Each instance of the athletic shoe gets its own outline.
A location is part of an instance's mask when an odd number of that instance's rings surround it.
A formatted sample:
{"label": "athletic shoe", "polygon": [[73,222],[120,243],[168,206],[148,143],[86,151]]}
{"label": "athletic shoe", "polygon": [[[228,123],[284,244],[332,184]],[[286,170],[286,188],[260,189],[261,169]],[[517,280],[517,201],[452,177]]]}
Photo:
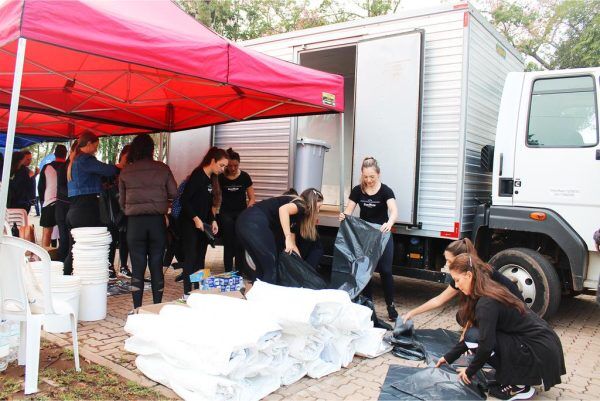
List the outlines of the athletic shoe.
{"label": "athletic shoe", "polygon": [[183,273],[180,273],[180,274],[176,276],[175,281],[175,282],[179,282],[183,280]]}
{"label": "athletic shoe", "polygon": [[389,318],[390,321],[394,321],[395,322],[398,317],[398,313],[395,308],[395,305],[393,304],[387,306],[387,310]]}
{"label": "athletic shoe", "polygon": [[109,279],[112,280],[116,280],[117,278],[116,272],[112,269],[109,269]]}
{"label": "athletic shoe", "polygon": [[121,266],[120,269],[120,274],[125,277],[130,278],[132,277],[131,271],[129,270],[127,266]]}
{"label": "athletic shoe", "polygon": [[501,385],[490,388],[489,394],[492,396],[501,400],[505,400],[509,401],[514,400],[526,400],[532,398],[535,393],[535,389],[529,386],[509,385]]}

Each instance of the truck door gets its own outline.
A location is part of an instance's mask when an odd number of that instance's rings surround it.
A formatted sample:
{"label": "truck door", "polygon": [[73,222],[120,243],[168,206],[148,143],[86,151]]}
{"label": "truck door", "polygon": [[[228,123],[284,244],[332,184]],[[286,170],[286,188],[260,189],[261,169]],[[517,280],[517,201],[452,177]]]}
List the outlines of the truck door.
{"label": "truck door", "polygon": [[514,183],[513,206],[528,206],[552,209],[559,214],[572,226],[587,244],[590,250],[594,249],[592,235],[600,226],[600,150],[598,138],[598,76],[584,73],[567,75],[563,74],[555,76],[537,76],[533,74],[527,77],[523,87],[518,135],[515,148]]}
{"label": "truck door", "polygon": [[420,125],[423,66],[423,31],[419,30],[402,34],[360,41],[357,46],[355,105],[355,130],[353,160],[353,186],[360,182],[360,169],[363,158],[369,156],[376,158],[382,170],[381,181],[394,190],[398,208],[398,223],[413,225],[416,220],[417,185],[420,141]]}

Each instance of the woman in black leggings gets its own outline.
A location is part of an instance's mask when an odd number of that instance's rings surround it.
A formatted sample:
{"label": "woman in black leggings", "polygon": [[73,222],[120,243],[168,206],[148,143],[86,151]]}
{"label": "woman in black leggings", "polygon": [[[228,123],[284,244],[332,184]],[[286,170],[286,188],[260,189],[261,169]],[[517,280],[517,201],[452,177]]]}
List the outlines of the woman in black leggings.
{"label": "woman in black leggings", "polygon": [[[68,191],[70,206],[66,218],[69,230],[81,227],[93,227],[102,225],[99,218],[99,195],[102,191],[101,178],[115,175],[118,169],[114,166],[99,162],[94,156],[98,149],[99,139],[91,131],[85,131],[79,137],[74,151],[69,155],[70,162],[67,169]],[[72,247],[74,242],[71,235],[69,247],[69,251],[64,263],[64,273],[68,275],[72,274]]]}
{"label": "woman in black leggings", "polygon": [[[397,217],[397,208],[393,191],[380,181],[380,169],[376,160],[370,156],[363,160],[361,168],[361,183],[353,188],[350,194],[348,202],[344,212],[340,214],[340,221],[344,219],[346,215],[351,215],[358,203],[360,209],[360,218],[368,222],[380,225],[380,230],[385,233],[390,231]],[[393,251],[393,239],[390,238],[376,268],[381,277],[389,319],[395,321],[398,316],[394,303],[394,281],[392,273]],[[363,290],[363,294],[370,299],[372,295],[371,283]]]}
{"label": "woman in black leggings", "polygon": [[192,287],[189,276],[204,267],[206,252],[208,244],[208,234],[216,235],[218,231],[218,226],[214,216],[213,206],[218,203],[214,198],[220,199],[218,175],[222,173],[228,164],[227,153],[222,149],[213,146],[204,157],[201,163],[192,173],[181,196],[182,212],[180,218],[181,230],[184,252],[183,275],[184,295],[188,295]]}
{"label": "woman in black leggings", "polygon": [[283,250],[289,253],[294,252],[302,256],[297,246],[294,231],[298,232],[304,238],[315,242],[317,238],[316,224],[319,210],[323,201],[323,196],[318,190],[310,188],[306,190],[299,196],[280,196],[267,199],[257,203],[254,207],[246,209],[239,217],[236,224],[236,233],[244,249],[248,252],[256,267],[256,277],[261,280],[273,284],[277,284],[277,275],[278,255]]}
{"label": "woman in black leggings", "polygon": [[229,161],[224,173],[219,176],[219,183],[222,195],[222,199],[218,217],[221,234],[223,238],[224,256],[224,267],[227,272],[233,270],[235,256],[235,269],[239,271],[241,270],[243,254],[241,250],[241,245],[236,237],[235,230],[235,226],[238,216],[248,207],[252,207],[255,202],[253,183],[251,178],[248,173],[239,169],[240,157],[238,153],[229,148],[227,151]]}
{"label": "woman in black leggings", "polygon": [[120,174],[119,185],[120,203],[127,217],[127,241],[132,262],[132,269],[131,288],[134,308],[140,307],[142,303],[144,284],[144,277],[147,265],[150,270],[153,299],[154,304],[162,302],[164,283],[162,264],[166,241],[166,216],[170,202],[176,195],[177,186],[170,169],[166,164],[153,160],[154,150],[154,142],[148,134],[137,135],[132,142],[128,157],[128,163]]}

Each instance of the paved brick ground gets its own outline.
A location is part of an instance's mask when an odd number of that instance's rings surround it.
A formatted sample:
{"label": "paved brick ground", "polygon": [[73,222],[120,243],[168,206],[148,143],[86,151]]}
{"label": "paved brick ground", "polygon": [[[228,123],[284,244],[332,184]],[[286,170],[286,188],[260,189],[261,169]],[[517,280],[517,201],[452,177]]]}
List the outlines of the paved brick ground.
{"label": "paved brick ground", "polygon": [[[564,378],[564,383],[546,392],[538,393],[537,399],[574,400],[600,399],[600,311],[592,296],[581,296],[576,298],[564,300],[559,312],[551,322],[563,342],[568,373]],[[292,386],[284,387],[267,397],[266,400],[275,401],[284,399],[313,401],[320,400],[376,400],[389,366],[395,364],[418,366],[423,364],[404,360],[389,354],[372,360],[356,357],[348,368],[319,380],[305,378]],[[109,297],[107,319],[97,322],[83,322],[79,324],[80,346],[84,354],[93,357],[94,362],[103,363],[131,379],[141,376],[134,363],[135,356],[124,351],[123,346],[127,336],[123,329],[127,314],[133,308],[130,294]],[[443,290],[443,285],[407,279],[396,278],[396,303],[401,313],[425,301]],[[415,318],[417,327],[459,329],[454,319],[456,307],[452,305]],[[174,283],[175,271],[168,269],[165,275],[166,285],[164,301],[174,300],[182,295],[181,283]],[[208,250],[207,265],[214,273],[222,271],[221,247]],[[381,316],[386,316],[385,307],[381,294],[376,292],[376,308]],[[150,292],[145,291],[144,304],[151,303]],[[69,341],[68,334],[54,337]],[[140,382],[151,385],[147,379]],[[168,391],[162,391],[167,395],[174,395]]]}

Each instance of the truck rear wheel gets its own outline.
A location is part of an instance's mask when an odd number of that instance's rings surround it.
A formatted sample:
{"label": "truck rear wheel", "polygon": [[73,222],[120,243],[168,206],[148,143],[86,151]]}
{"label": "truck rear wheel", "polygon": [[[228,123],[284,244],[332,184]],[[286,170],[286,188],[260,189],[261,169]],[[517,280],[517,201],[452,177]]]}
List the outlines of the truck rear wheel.
{"label": "truck rear wheel", "polygon": [[560,304],[561,296],[561,292],[560,281],[557,273],[552,264],[539,253],[527,248],[511,248],[502,251],[493,256],[489,263],[501,273],[513,281],[518,287],[522,294],[526,304],[535,312],[540,316],[546,319],[552,316],[557,310]]}

